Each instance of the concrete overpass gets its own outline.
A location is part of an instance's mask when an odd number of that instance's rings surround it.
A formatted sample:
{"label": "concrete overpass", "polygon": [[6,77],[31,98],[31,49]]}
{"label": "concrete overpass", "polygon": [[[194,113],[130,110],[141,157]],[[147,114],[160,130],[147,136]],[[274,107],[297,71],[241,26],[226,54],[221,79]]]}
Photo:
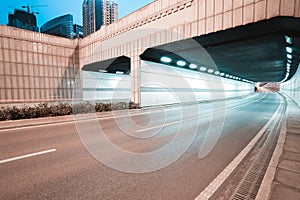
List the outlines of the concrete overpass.
{"label": "concrete overpass", "polygon": [[[184,68],[199,72],[201,67],[211,68],[219,76],[236,80],[277,82],[289,80],[296,71],[299,63],[299,18],[299,1],[208,1],[189,1],[156,1],[129,15],[118,22],[102,29],[96,33],[81,41],[79,47],[80,67],[97,61],[98,68],[108,68],[106,61],[110,59],[117,58],[124,55],[128,57],[126,74],[131,70],[131,94],[133,101],[140,104],[143,93],[143,71],[141,67],[145,61],[164,64],[159,60],[163,56],[171,57],[186,61]],[[292,59],[287,58],[287,48],[292,48]],[[166,63],[170,66],[178,67],[175,60],[173,63]],[[199,68],[189,69],[189,64],[195,65]],[[286,40],[293,39],[292,45]],[[152,77],[152,81],[161,82]],[[96,66],[92,71],[98,71]],[[106,60],[102,63],[98,61]]]}
{"label": "concrete overpass", "polygon": [[[78,69],[93,65],[97,68],[111,68],[113,73],[120,70],[131,75],[126,77],[122,76],[115,81],[115,76],[105,77],[112,85],[106,85],[105,91],[114,90],[113,86],[121,85],[122,95],[129,97],[135,102],[140,104],[143,94],[152,95],[148,92],[154,87],[141,87],[141,85],[163,79],[170,69],[177,75],[185,73],[185,86],[198,91],[193,100],[200,100],[197,96],[204,89],[224,90],[224,85],[210,86],[203,88],[194,85],[202,85],[200,81],[211,79],[224,81],[228,83],[225,87],[229,88],[229,93],[244,94],[252,90],[251,82],[262,81],[285,81],[291,78],[297,69],[299,62],[299,0],[225,0],[221,1],[191,0],[186,1],[172,0],[167,1],[157,0],[132,13],[113,24],[103,27],[97,32],[81,40],[70,40],[22,30],[4,26],[0,27],[1,53],[1,102],[34,102],[38,101],[70,99],[74,98],[72,91]],[[159,56],[177,56],[187,64],[179,69],[176,63],[161,63]],[[156,71],[161,69],[163,74],[145,79],[154,66]],[[103,78],[107,75],[99,75],[88,76],[89,82],[96,81],[100,76]],[[170,83],[169,88],[178,91],[184,89]],[[287,46],[292,48],[291,59],[287,57]],[[155,97],[164,99],[170,93],[166,93],[162,96]],[[192,69],[188,67],[191,63],[198,68]],[[174,100],[164,100],[165,104]],[[191,87],[190,82],[197,79]],[[106,96],[111,98],[112,92]],[[174,78],[173,83],[180,78]],[[199,70],[204,66],[206,70]],[[120,58],[123,64],[120,66]],[[204,73],[196,73],[197,70]],[[121,78],[123,84],[119,83]]]}

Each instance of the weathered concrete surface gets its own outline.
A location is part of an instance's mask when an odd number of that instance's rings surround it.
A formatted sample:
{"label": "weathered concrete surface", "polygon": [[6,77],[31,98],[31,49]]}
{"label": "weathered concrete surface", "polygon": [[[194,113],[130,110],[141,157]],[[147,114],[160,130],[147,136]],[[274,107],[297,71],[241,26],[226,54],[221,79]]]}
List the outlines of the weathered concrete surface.
{"label": "weathered concrete surface", "polygon": [[281,200],[285,199],[292,200],[299,200],[300,198],[300,193],[295,191],[296,190],[291,189],[287,187],[284,187],[279,184],[275,184],[273,190],[273,194],[271,199],[274,200]]}
{"label": "weathered concrete surface", "polygon": [[74,86],[74,79],[76,74],[79,69],[79,52],[77,48],[78,43],[78,39],[74,40],[35,32],[7,26],[0,25],[0,103],[6,104],[15,103],[29,103],[64,100],[72,98],[72,89]]}

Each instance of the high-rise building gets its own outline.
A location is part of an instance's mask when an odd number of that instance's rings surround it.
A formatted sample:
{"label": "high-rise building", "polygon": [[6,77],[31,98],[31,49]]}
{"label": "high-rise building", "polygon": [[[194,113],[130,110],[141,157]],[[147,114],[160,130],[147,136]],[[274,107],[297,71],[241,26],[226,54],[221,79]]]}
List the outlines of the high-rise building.
{"label": "high-rise building", "polygon": [[100,27],[104,24],[110,24],[118,19],[118,6],[114,1],[108,0],[84,0],[83,5],[82,3],[83,17],[83,30],[84,36],[86,36],[100,29]]}
{"label": "high-rise building", "polygon": [[41,32],[47,34],[59,36],[73,39],[74,38],[82,38],[83,36],[82,30],[82,26],[75,24],[73,24],[73,15],[69,14],[65,14],[67,15],[60,16],[53,19],[45,23],[41,28]]}
{"label": "high-rise building", "polygon": [[29,30],[37,32],[39,32],[39,27],[38,29],[36,17],[34,14],[34,13],[27,12],[23,10],[15,9],[14,12],[14,14],[9,14],[8,19],[8,26]]}
{"label": "high-rise building", "polygon": [[70,38],[72,38],[73,30],[73,17],[71,14],[67,14],[53,19],[45,23],[41,28],[41,32],[53,35],[65,37]]}
{"label": "high-rise building", "polygon": [[118,18],[118,4],[113,1],[103,1],[103,24],[110,24],[117,20]]}
{"label": "high-rise building", "polygon": [[83,26],[76,24],[73,25],[75,37],[79,38],[83,38]]}

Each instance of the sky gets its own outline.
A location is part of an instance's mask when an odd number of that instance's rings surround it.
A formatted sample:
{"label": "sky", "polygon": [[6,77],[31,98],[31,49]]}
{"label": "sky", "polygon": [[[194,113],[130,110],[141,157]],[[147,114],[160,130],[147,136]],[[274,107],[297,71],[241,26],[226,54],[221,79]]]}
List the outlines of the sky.
{"label": "sky", "polygon": [[[38,27],[41,27],[45,23],[50,20],[56,17],[66,14],[72,14],[74,18],[74,23],[82,25],[82,4],[83,0],[0,0],[0,24],[7,25],[8,21],[8,14],[13,12],[15,8],[21,9],[22,5],[27,5],[36,6],[49,5],[45,7],[33,7],[31,11],[41,13],[35,16],[37,16]],[[119,18],[120,18],[144,6],[153,1],[154,0],[114,0],[119,6]]]}

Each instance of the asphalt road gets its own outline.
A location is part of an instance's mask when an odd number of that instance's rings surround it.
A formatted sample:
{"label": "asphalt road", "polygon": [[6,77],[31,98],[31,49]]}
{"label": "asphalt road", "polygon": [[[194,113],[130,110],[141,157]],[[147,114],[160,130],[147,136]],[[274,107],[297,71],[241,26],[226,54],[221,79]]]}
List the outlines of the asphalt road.
{"label": "asphalt road", "polygon": [[[172,163],[160,169],[151,168],[147,160],[143,163],[131,163],[133,172],[140,170],[151,171],[144,173],[135,173],[122,172],[107,166],[98,161],[85,147],[80,139],[85,134],[98,131],[94,126],[94,121],[77,122],[77,128],[74,123],[0,131],[0,199],[109,199],[120,199],[124,200],[141,199],[171,199],[186,200],[193,199],[228,165],[259,131],[275,112],[280,102],[279,94],[257,94],[248,98],[231,100],[226,102],[225,112],[222,112],[222,101],[213,109],[210,103],[157,108],[128,112],[120,112],[113,114],[119,118],[109,117],[98,120],[102,131],[115,145],[127,152],[133,152],[137,154],[157,151],[164,148],[170,143],[175,142],[161,157],[157,156],[156,164],[167,160],[175,154],[184,153]],[[87,138],[89,147],[93,147],[105,154],[105,159],[124,169],[131,169],[128,160],[104,147],[101,141],[91,135]],[[53,149],[57,151],[11,160],[7,159]],[[203,158],[199,158],[199,150],[207,144],[213,147],[211,151],[206,152]],[[223,124],[217,143],[213,145],[218,133],[217,124]],[[185,144],[192,141],[185,152],[181,152]],[[206,134],[208,130],[212,130],[212,134]],[[181,136],[174,141],[177,135]]]}

